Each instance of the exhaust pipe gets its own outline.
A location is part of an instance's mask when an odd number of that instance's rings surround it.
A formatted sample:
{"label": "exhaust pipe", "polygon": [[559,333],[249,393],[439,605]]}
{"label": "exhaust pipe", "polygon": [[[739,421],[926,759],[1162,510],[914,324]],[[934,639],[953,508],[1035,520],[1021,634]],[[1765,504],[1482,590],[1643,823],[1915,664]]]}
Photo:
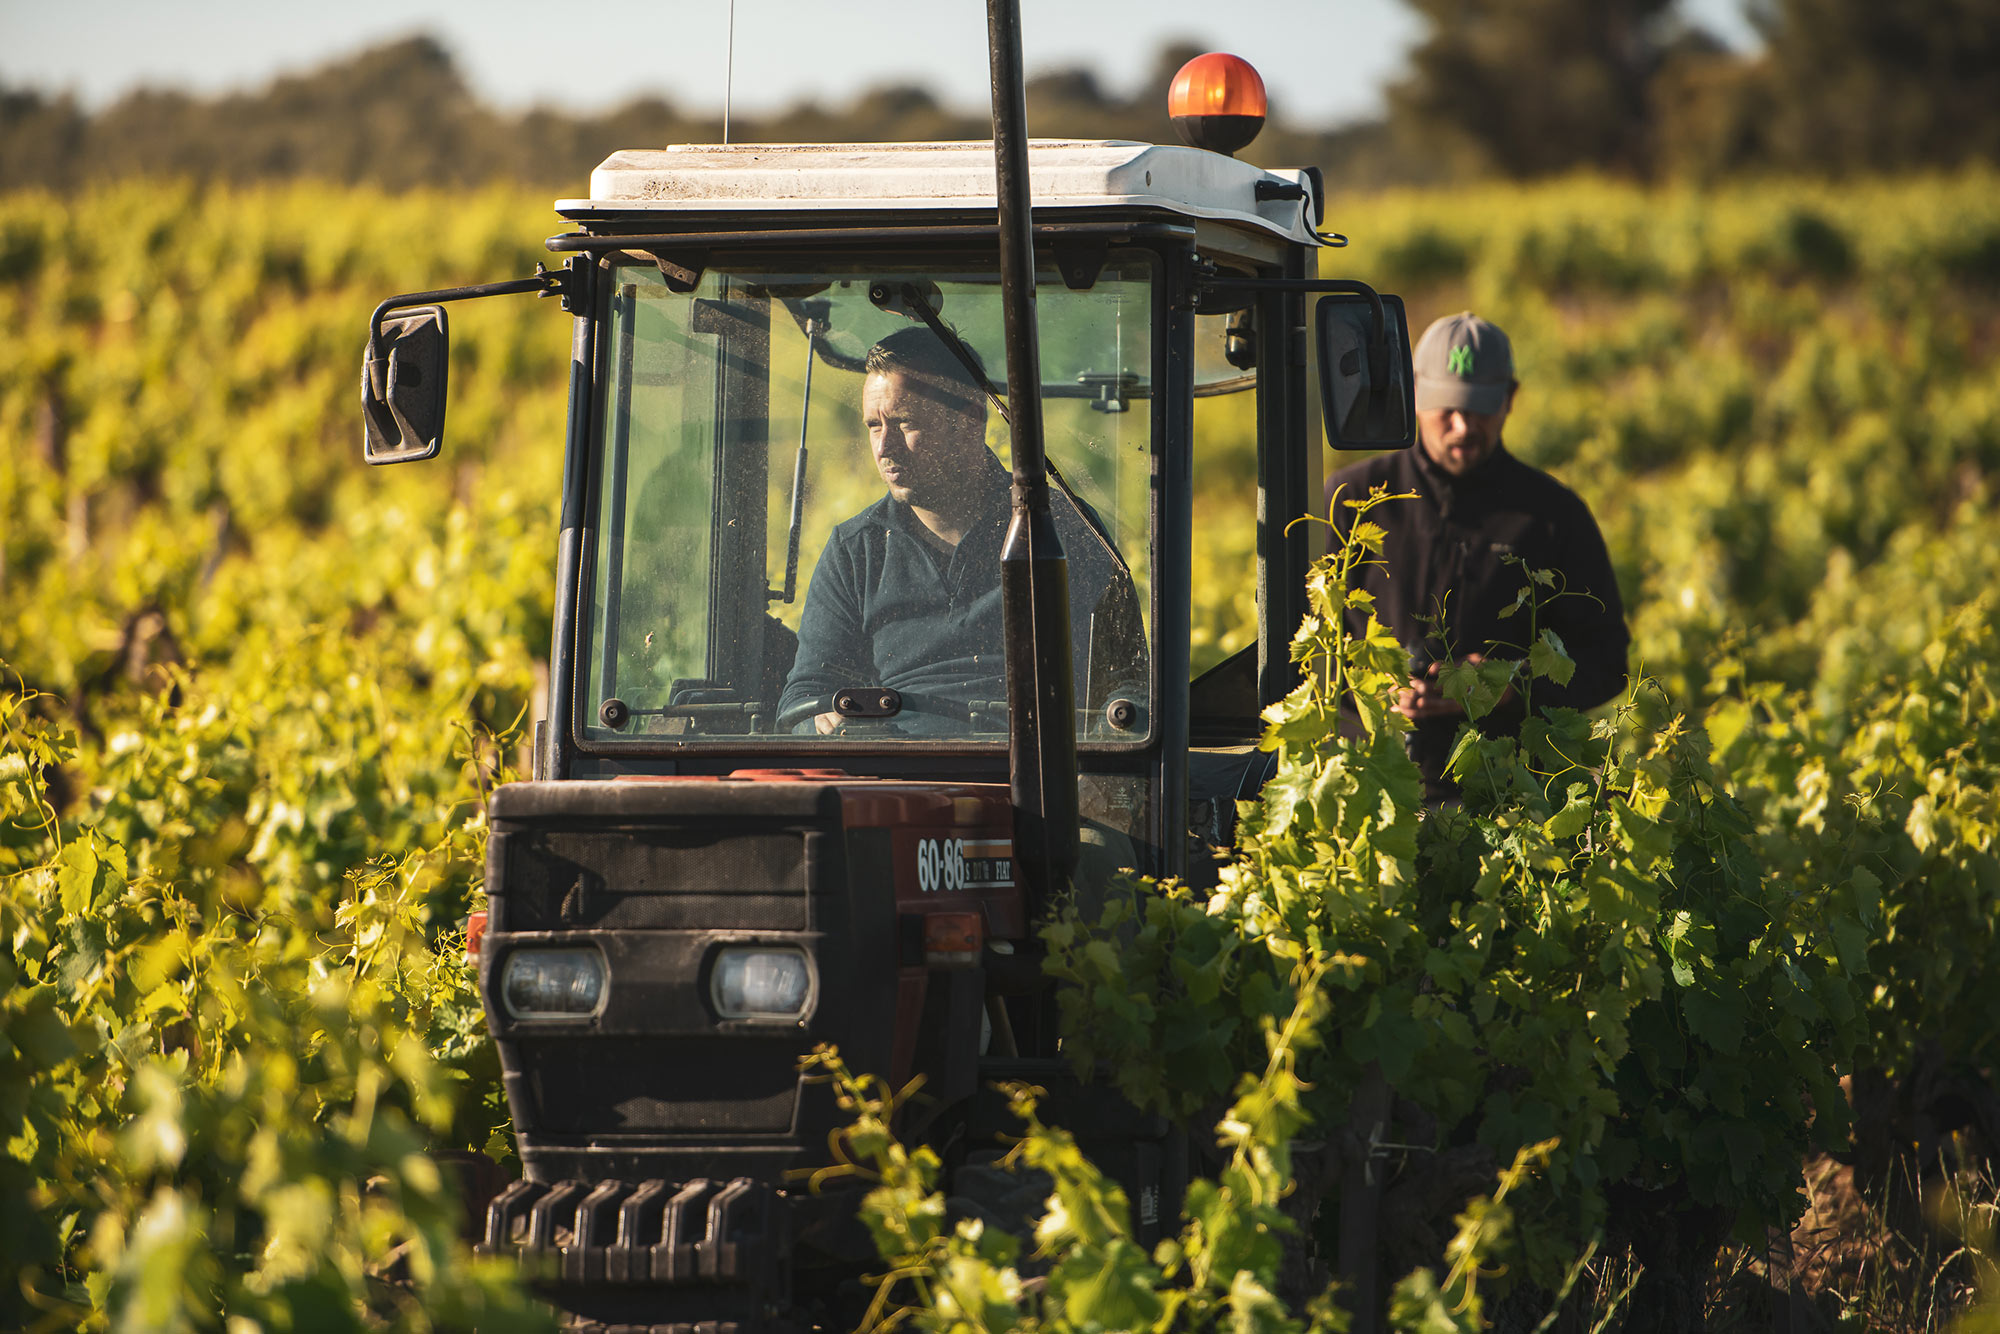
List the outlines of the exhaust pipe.
{"label": "exhaust pipe", "polygon": [[988,0],[988,28],[1006,362],[1012,435],[1013,514],[1003,551],[1001,573],[1009,711],[1010,773],[1017,859],[1026,882],[1029,911],[1034,918],[1071,883],[1077,859],[1078,813],[1074,697],[1066,560],[1051,512],[1043,428],[1024,89],[1018,0]]}

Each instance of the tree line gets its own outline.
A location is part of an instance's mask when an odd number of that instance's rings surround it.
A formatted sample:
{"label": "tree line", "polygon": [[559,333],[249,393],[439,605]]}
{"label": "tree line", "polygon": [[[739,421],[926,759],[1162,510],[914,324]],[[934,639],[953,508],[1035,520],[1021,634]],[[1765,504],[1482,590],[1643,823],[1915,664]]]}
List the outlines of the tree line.
{"label": "tree line", "polygon": [[1388,125],[1404,132],[1409,147],[1448,155],[1450,172],[1529,178],[1588,168],[1646,179],[1672,176],[1708,178],[1763,170],[1831,175],[1936,168],[2000,161],[2000,0],[1746,0],[1745,13],[1761,40],[1761,51],[1739,54],[1684,16],[1677,0],[1407,0],[1428,22],[1405,77],[1391,89]]}
{"label": "tree line", "polygon": [[[591,166],[622,147],[722,141],[720,112],[689,110],[657,95],[637,98],[600,113],[570,113],[541,107],[513,114],[484,104],[471,89],[448,49],[432,36],[413,36],[335,60],[309,72],[282,76],[261,90],[203,99],[183,92],[141,89],[91,115],[68,96],[0,86],[0,189],[35,186],[66,191],[113,178],[161,174],[228,182],[304,177],[397,189],[504,181],[573,192]],[[738,142],[864,142],[979,139],[992,133],[984,109],[949,107],[926,87],[892,84],[868,89],[843,105],[804,101],[775,114],[732,116],[731,138]],[[1121,99],[1084,68],[1061,69],[1034,77],[1028,87],[1029,130],[1033,135],[1176,142],[1165,109],[1165,89],[1179,66],[1206,48],[1180,42],[1162,48],[1139,96]],[[1336,161],[1374,134],[1374,126],[1316,129],[1280,119],[1271,123],[1255,148],[1264,162]]]}
{"label": "tree line", "polygon": [[[1276,105],[1271,123],[1244,156],[1266,164],[1318,163],[1341,185],[1364,187],[1599,171],[1638,179],[1727,177],[1765,171],[1818,174],[1956,167],[2000,156],[2000,0],[1746,0],[1760,49],[1738,53],[1684,15],[1680,0],[1407,0],[1427,25],[1380,118],[1335,127],[1305,125]],[[416,35],[275,80],[260,90],[211,97],[143,88],[92,114],[68,95],[0,84],[0,188],[41,187],[64,191],[112,178],[162,174],[225,182],[306,177],[396,189],[509,181],[553,189],[574,188],[584,170],[618,147],[720,140],[721,116],[646,96],[599,113],[499,110],[479,100],[440,41]],[[807,101],[771,115],[734,117],[737,141],[900,141],[986,137],[983,110],[948,106],[922,86],[892,83],[835,106]],[[1109,90],[1084,66],[1046,71],[1029,81],[1027,104],[1032,134],[1173,142],[1163,95],[1174,71],[1202,47],[1171,43],[1130,97]]]}

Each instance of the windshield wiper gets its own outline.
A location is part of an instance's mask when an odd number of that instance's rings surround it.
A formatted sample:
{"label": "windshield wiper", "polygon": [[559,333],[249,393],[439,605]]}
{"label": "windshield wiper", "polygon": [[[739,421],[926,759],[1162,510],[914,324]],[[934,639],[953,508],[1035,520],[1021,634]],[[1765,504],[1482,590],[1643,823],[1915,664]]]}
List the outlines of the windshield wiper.
{"label": "windshield wiper", "polygon": [[[984,388],[995,409],[1012,431],[1012,418],[1007,405],[983,372],[976,357],[953,329],[943,322],[936,308],[917,284],[905,282],[892,290],[884,283],[871,290],[870,297],[880,308],[907,315],[912,313],[934,333],[977,384]],[[1093,508],[1083,503],[1068,484],[1052,458],[1046,458],[1046,471],[1099,542],[1114,565],[1128,580],[1132,577],[1130,567],[1109,537]]]}

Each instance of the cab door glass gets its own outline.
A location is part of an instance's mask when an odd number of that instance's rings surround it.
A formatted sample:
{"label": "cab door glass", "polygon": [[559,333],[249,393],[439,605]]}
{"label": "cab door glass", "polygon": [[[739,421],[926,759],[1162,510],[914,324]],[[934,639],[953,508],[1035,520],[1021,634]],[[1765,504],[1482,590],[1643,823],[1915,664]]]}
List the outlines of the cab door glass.
{"label": "cab door glass", "polygon": [[596,593],[591,621],[595,659],[593,713],[606,701],[707,677],[709,661],[708,624],[715,490],[713,438],[719,422],[716,346],[695,334],[688,304],[669,293],[657,274],[622,268],[612,299],[608,365],[599,423],[604,452],[598,503]]}
{"label": "cab door glass", "polygon": [[1196,679],[1242,650],[1254,650],[1258,621],[1256,551],[1258,527],[1258,492],[1256,335],[1247,306],[1243,311],[1199,313],[1194,321],[1193,496],[1190,600],[1190,673]]}
{"label": "cab door glass", "polygon": [[[991,262],[921,265],[772,263],[706,270],[691,291],[673,291],[648,256],[616,261],[604,346],[587,683],[579,709],[585,739],[781,737],[827,746],[935,741],[1004,743],[1006,694],[998,599],[998,549],[1008,517],[1011,466],[999,283]],[[1055,510],[1070,561],[1078,738],[1087,742],[1141,741],[1149,730],[1153,546],[1153,259],[1114,254],[1090,288],[1071,291],[1053,268],[1040,277],[1041,394]],[[924,486],[948,492],[965,528],[941,535],[927,525]],[[868,415],[889,401],[897,439],[880,446]],[[888,391],[906,381],[917,386],[914,409]],[[839,710],[840,695],[867,707]]]}

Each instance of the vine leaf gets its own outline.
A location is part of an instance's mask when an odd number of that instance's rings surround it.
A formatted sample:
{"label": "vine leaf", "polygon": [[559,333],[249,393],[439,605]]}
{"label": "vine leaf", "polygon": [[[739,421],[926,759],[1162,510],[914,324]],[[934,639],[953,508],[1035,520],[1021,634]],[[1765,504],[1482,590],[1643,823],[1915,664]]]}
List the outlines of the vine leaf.
{"label": "vine leaf", "polygon": [[1573,678],[1576,665],[1569,655],[1561,639],[1553,630],[1543,629],[1530,649],[1529,666],[1533,675],[1553,680],[1560,686],[1567,686]]}

